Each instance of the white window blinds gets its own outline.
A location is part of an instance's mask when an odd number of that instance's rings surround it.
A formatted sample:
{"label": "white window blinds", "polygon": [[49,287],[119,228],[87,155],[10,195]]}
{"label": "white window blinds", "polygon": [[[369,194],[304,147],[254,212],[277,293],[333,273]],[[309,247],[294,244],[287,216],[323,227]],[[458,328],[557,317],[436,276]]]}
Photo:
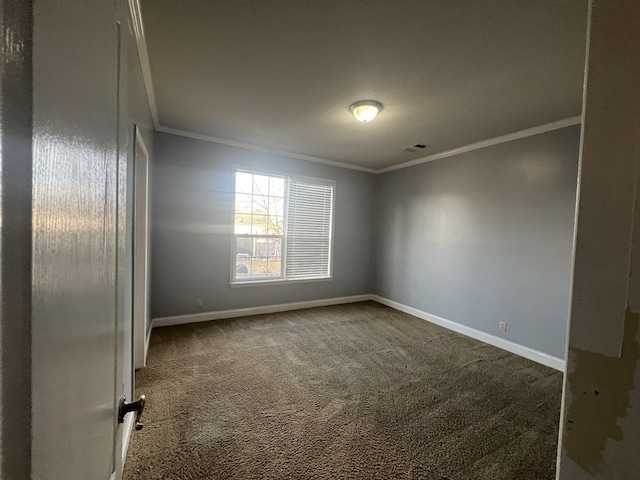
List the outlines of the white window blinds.
{"label": "white window blinds", "polygon": [[320,183],[313,180],[303,180],[291,178],[289,182],[287,209],[286,248],[286,279],[298,279],[327,277],[331,276],[330,265],[332,242],[332,219],[334,195],[334,184]]}

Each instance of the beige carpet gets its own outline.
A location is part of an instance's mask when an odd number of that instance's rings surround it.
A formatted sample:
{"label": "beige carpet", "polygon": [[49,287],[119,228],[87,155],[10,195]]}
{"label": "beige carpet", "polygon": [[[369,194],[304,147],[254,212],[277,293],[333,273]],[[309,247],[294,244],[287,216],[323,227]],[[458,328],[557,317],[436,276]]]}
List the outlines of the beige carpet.
{"label": "beige carpet", "polygon": [[148,367],[136,374],[137,394],[147,394],[148,401],[143,430],[132,434],[124,479],[360,479],[499,480],[554,479],[562,374],[506,352],[433,325],[425,321],[372,302],[359,303],[157,329],[152,334]]}

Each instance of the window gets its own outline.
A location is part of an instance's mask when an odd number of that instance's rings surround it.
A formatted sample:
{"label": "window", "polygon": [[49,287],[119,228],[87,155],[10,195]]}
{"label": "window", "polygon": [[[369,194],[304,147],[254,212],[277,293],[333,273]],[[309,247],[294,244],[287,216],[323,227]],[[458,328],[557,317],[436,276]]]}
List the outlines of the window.
{"label": "window", "polygon": [[232,283],[237,284],[261,281],[294,281],[330,278],[331,272],[333,202],[335,183],[327,180],[278,176],[238,170],[235,175],[235,205],[234,236],[232,244]]}

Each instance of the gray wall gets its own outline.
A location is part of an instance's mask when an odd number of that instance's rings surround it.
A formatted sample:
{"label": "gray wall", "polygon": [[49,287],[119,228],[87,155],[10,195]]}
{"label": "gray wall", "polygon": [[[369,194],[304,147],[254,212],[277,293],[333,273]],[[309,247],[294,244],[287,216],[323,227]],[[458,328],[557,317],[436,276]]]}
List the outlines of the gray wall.
{"label": "gray wall", "polygon": [[[375,176],[368,173],[282,157],[157,132],[155,139],[152,179],[153,210],[152,215],[152,263],[151,267],[152,313],[153,318],[161,317],[372,293],[373,268]],[[336,180],[336,194],[333,280],[308,283],[230,288],[230,249],[231,243],[234,181],[233,170],[234,166],[269,172],[304,175]],[[201,308],[195,306],[196,296],[204,300]]]}
{"label": "gray wall", "polygon": [[[375,270],[375,293],[386,298],[564,359],[570,290],[572,243],[580,128],[574,126],[383,174],[378,177]],[[499,331],[499,321],[509,322],[505,333]]]}

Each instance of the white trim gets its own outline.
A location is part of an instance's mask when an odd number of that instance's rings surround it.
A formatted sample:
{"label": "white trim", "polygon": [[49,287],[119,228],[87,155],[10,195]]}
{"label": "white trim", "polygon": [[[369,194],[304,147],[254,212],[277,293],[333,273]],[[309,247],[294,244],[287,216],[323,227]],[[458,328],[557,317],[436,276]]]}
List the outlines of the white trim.
{"label": "white trim", "polygon": [[[591,40],[592,0],[588,4],[587,32],[583,84],[581,124],[580,140],[575,197],[575,201],[573,225],[573,232],[571,256],[571,273],[569,288],[570,293],[574,291],[577,235],[577,228],[579,215],[580,195],[582,175],[582,163],[585,133],[585,110],[588,80],[588,71]],[[563,453],[565,416],[566,416],[567,397],[566,393],[570,387],[568,384],[568,375],[565,375],[563,382],[563,391],[561,399],[559,429],[557,444],[558,445],[556,459],[556,480],[560,480],[560,467]],[[565,358],[569,358],[569,346],[571,327],[571,320],[573,305],[572,294],[568,300],[568,311],[566,331]]]}
{"label": "white trim", "polygon": [[228,139],[201,134],[185,130],[164,126],[160,123],[148,52],[140,5],[140,0],[129,0],[129,11],[133,26],[138,54],[142,75],[153,125],[156,131],[234,147],[271,154],[343,168],[372,173],[376,173],[375,169],[363,167],[322,158],[265,147]]}
{"label": "white trim", "polygon": [[238,141],[232,140],[201,134],[179,129],[158,125],[156,128],[157,131],[195,139],[234,147],[254,151],[271,154],[301,160],[313,162],[343,168],[361,171],[375,174],[378,170],[373,169],[321,158],[302,154],[294,153],[277,149],[250,144]]}
{"label": "white trim", "polygon": [[115,443],[121,447],[121,457],[120,462],[116,461],[116,466],[109,480],[121,480],[122,478],[130,440],[133,429],[133,425],[134,415],[126,415],[123,423],[119,430],[122,436],[120,440]]}
{"label": "white trim", "polygon": [[134,415],[126,415],[122,429],[123,427],[122,460],[122,466],[124,467],[127,455],[129,443],[130,443],[130,439],[133,429]]}
{"label": "white trim", "polygon": [[412,315],[448,329],[505,350],[528,359],[563,372],[565,371],[565,361],[559,358],[550,355],[486,333],[472,328],[417,309],[377,295],[371,295],[371,299],[379,303]]}
{"label": "white trim", "polygon": [[297,159],[319,163],[376,174],[380,174],[421,164],[436,160],[453,156],[515,140],[529,137],[571,126],[581,124],[582,114],[511,133],[466,145],[396,165],[378,169],[357,166],[315,157],[250,144],[191,132],[159,125],[155,127],[157,131],[215,143]]}
{"label": "white trim", "polygon": [[254,307],[193,314],[156,318],[152,320],[152,328],[185,324],[255,315],[288,311],[295,310],[318,307],[351,303],[366,301],[373,299],[370,294],[341,297],[289,303]]}
{"label": "white trim", "polygon": [[514,140],[536,135],[581,123],[582,114],[541,125],[474,143],[413,160],[397,165],[378,169],[358,166],[350,164],[307,155],[294,153],[223,138],[216,137],[161,125],[159,118],[153,83],[140,6],[140,0],[129,0],[129,8],[134,30],[139,59],[148,102],[153,124],[156,131],[162,132],[258,152],[266,153],[343,168],[378,174],[384,173],[452,156]]}
{"label": "white trim", "polygon": [[379,174],[409,167],[428,162],[472,151],[499,144],[540,134],[574,125],[581,124],[581,115],[568,118],[500,136],[467,145],[413,160],[397,165],[375,170],[375,173]]}
{"label": "white trim", "polygon": [[129,11],[133,26],[141,70],[148,103],[153,125],[156,130],[160,128],[160,123],[151,73],[150,64],[140,5],[140,0],[128,0]]}
{"label": "white trim", "polygon": [[[272,280],[254,280],[238,281],[229,283],[229,288],[240,288],[258,286],[281,285],[305,283],[312,283],[317,282],[332,281],[334,277],[330,276],[328,277],[323,277],[299,279],[293,279],[289,280],[280,278]],[[232,261],[234,260],[232,256]]]}
{"label": "white trim", "polygon": [[140,0],[128,0],[130,16],[132,21],[140,65],[148,103],[154,129],[157,131],[239,148],[266,153],[343,168],[372,173],[376,173],[375,169],[335,161],[312,156],[304,155],[227,139],[164,126],[160,123],[148,52],[141,11]]}
{"label": "white trim", "polygon": [[152,322],[151,324],[148,328],[146,335],[145,343],[144,356],[144,364],[146,367],[150,341],[150,340],[152,329]]}
{"label": "white trim", "polygon": [[149,201],[149,158],[148,151],[137,124],[135,128],[134,167],[134,186],[133,257],[133,328],[134,368],[142,368],[146,365],[147,335],[147,319],[149,315]]}
{"label": "white trim", "polygon": [[428,321],[453,331],[505,350],[520,356],[563,372],[565,371],[565,361],[540,351],[526,347],[435,315],[430,314],[417,309],[374,294],[360,295],[264,306],[176,316],[156,318],[152,320],[152,328],[194,323],[263,314],[326,306],[359,302],[371,300]]}

